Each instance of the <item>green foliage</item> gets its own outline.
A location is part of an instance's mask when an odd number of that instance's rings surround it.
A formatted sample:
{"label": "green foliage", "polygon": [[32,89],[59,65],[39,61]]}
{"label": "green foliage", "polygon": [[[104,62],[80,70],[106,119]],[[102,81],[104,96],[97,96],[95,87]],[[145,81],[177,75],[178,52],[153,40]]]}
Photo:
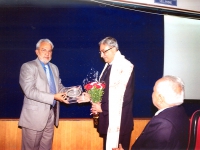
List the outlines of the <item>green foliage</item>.
{"label": "green foliage", "polygon": [[89,90],[88,92],[90,95],[92,102],[97,103],[97,102],[101,102],[102,97],[104,92],[103,91],[102,89],[97,89],[95,86],[94,88]]}

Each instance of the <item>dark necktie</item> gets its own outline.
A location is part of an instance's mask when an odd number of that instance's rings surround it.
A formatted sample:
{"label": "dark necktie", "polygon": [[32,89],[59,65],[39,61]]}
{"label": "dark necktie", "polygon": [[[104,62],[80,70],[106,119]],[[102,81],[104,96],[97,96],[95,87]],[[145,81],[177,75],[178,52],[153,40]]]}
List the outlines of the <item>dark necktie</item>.
{"label": "dark necktie", "polygon": [[100,83],[102,80],[103,82],[105,78],[107,73],[111,68],[111,65],[109,63],[106,68],[103,73],[103,74],[100,79]]}

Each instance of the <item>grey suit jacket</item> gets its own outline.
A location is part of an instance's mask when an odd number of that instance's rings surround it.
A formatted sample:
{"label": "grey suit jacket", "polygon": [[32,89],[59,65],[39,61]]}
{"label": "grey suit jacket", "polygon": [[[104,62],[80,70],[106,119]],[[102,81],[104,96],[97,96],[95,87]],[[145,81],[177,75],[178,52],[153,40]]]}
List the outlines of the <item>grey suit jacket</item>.
{"label": "grey suit jacket", "polygon": [[[44,129],[48,119],[50,110],[50,106],[53,104],[54,98],[54,94],[51,94],[47,78],[44,70],[40,62],[37,57],[37,59],[23,64],[20,71],[19,83],[24,93],[24,100],[22,110],[19,121],[19,126],[27,128],[38,131],[40,131]],[[56,88],[56,92],[61,92],[64,87],[61,82],[61,80],[59,76],[59,71],[56,65],[49,63],[53,74]],[[59,114],[60,108],[60,104],[57,100],[57,113],[56,118],[55,125],[58,126]]]}

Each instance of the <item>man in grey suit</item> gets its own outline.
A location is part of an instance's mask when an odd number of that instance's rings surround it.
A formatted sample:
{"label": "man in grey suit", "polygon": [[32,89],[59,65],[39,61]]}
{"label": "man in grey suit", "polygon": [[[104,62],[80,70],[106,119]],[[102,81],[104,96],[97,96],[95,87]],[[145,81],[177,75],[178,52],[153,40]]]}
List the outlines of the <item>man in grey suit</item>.
{"label": "man in grey suit", "polygon": [[[35,51],[38,58],[32,61],[27,62],[22,65],[20,72],[19,82],[22,89],[24,93],[24,100],[22,109],[19,121],[19,125],[22,129],[22,150],[47,150],[52,149],[52,145],[54,130],[54,125],[58,127],[59,113],[60,105],[59,101],[68,104],[67,95],[61,92],[65,87],[63,86],[59,77],[59,71],[56,65],[50,63],[54,46],[52,42],[48,39],[40,39],[36,45],[36,49]],[[47,66],[49,72],[51,84],[48,77],[45,72],[47,72],[45,66]],[[51,90],[53,84],[54,91]]]}

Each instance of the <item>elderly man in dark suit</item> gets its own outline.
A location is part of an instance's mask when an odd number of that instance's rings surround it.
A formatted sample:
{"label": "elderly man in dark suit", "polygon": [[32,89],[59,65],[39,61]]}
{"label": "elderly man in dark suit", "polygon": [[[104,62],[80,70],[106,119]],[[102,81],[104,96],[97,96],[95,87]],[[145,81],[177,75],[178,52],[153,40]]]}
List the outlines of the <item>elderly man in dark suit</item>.
{"label": "elderly man in dark suit", "polygon": [[[119,50],[118,44],[115,38],[107,37],[99,42],[100,50],[100,55],[104,60],[106,64],[105,65],[101,74],[99,78],[100,80],[105,82],[106,86],[104,90],[104,95],[103,95],[101,103],[93,103],[91,110],[93,114],[99,113],[99,122],[97,128],[97,130],[103,138],[103,149],[110,150],[114,147],[117,147],[118,143],[122,143],[124,146],[124,148],[128,150],[129,148],[131,134],[133,127],[133,120],[132,111],[134,88],[134,65],[123,56]],[[79,103],[88,101],[89,99],[86,93],[84,93],[86,96],[84,100],[80,98],[78,101]]]}
{"label": "elderly man in dark suit", "polygon": [[36,49],[35,51],[38,58],[32,61],[23,64],[20,71],[19,83],[24,93],[24,100],[21,115],[19,121],[19,125],[22,129],[22,150],[48,150],[52,148],[52,144],[54,131],[54,125],[58,126],[60,102],[68,103],[65,93],[60,93],[64,88],[59,77],[59,71],[56,65],[49,63],[52,57],[53,49],[53,43],[48,39],[40,39],[36,45]]}
{"label": "elderly man in dark suit", "polygon": [[165,76],[158,80],[155,84],[152,95],[153,103],[158,109],[155,115],[146,126],[145,128],[132,147],[132,150],[186,150],[188,142],[189,124],[189,119],[185,112],[185,111],[182,105],[184,98],[184,86],[183,82],[180,78],[172,76]]}
{"label": "elderly man in dark suit", "polygon": [[113,145],[120,143],[124,144],[124,148],[127,150],[129,149],[130,138],[133,127],[133,122],[132,109],[133,105],[134,83],[134,65],[124,57],[119,50],[119,47],[116,39],[112,37],[107,37],[99,42],[100,49],[99,47],[101,57],[103,58],[106,63],[102,72],[100,76],[100,81],[105,81],[106,86],[102,100],[101,105],[95,104],[92,105],[92,113],[99,113],[99,123],[97,129],[98,133],[103,137],[104,143],[104,149],[109,150],[115,146]]}

